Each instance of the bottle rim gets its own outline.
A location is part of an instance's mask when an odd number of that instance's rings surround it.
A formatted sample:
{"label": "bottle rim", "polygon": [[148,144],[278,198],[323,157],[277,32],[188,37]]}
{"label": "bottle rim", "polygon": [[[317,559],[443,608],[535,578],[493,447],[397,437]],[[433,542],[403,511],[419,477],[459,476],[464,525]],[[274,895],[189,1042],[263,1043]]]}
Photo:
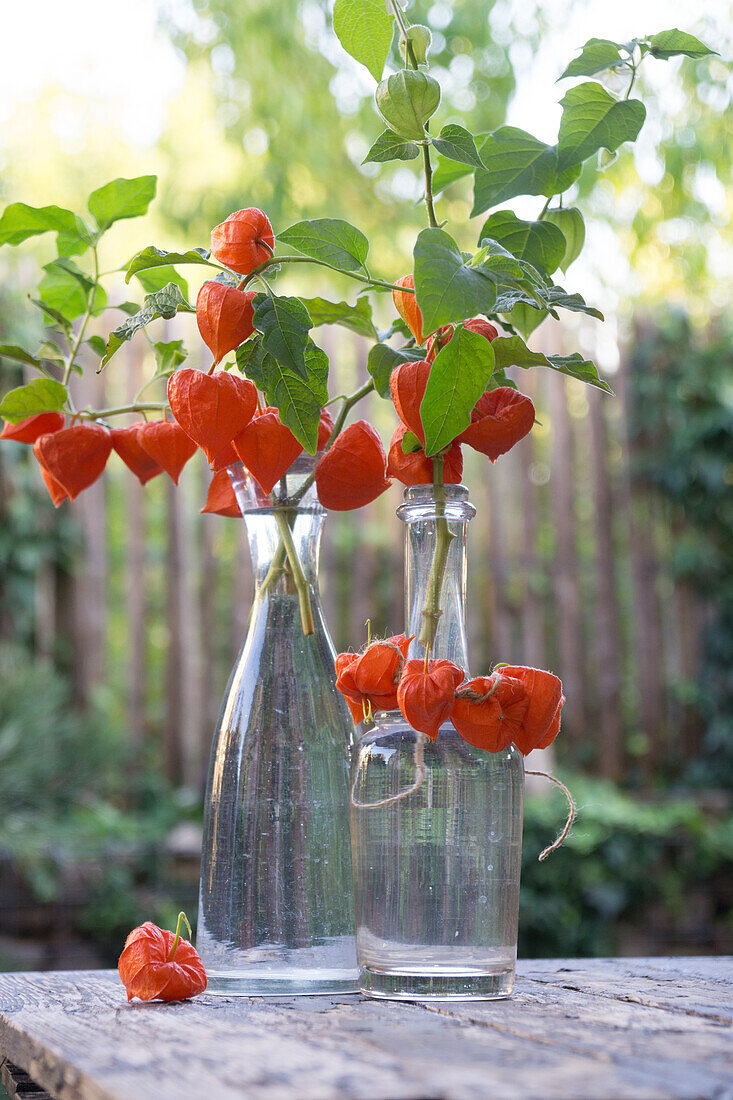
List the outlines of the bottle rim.
{"label": "bottle rim", "polygon": [[[405,488],[403,495],[403,502],[396,510],[397,515],[404,523],[434,518],[439,515],[434,485],[430,484],[420,484]],[[468,499],[468,488],[461,484],[445,484],[441,494],[444,511],[441,515],[453,522],[467,522],[475,516],[476,508]]]}

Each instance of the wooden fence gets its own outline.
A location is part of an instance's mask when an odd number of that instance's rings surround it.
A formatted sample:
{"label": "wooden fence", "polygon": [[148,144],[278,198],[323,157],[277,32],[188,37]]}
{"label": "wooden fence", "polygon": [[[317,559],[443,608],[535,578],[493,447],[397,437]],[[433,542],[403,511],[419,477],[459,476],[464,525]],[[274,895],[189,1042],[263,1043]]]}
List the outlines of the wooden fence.
{"label": "wooden fence", "polygon": [[[469,632],[472,672],[481,673],[497,660],[551,667],[563,677],[567,698],[563,742],[574,763],[605,776],[643,782],[662,766],[673,773],[696,750],[700,731],[695,711],[683,706],[680,687],[695,680],[699,633],[705,611],[688,585],[676,582],[671,567],[672,531],[661,504],[633,475],[634,459],[624,416],[627,382],[624,365],[612,381],[619,395],[616,400],[551,372],[518,372],[518,384],[536,400],[538,423],[529,437],[490,468],[483,458],[467,451],[465,479],[478,512],[469,532]],[[49,656],[59,638],[71,649],[77,699],[84,704],[101,683],[112,693],[134,744],[159,746],[171,781],[201,786],[220,697],[245,630],[251,598],[251,574],[242,521],[199,515],[209,474],[200,453],[186,467],[177,490],[165,476],[142,488],[113,455],[106,475],[74,503],[82,544],[72,576],[46,564],[36,575],[36,649]],[[402,489],[398,484],[363,512],[333,515],[327,521],[322,558],[322,595],[336,647],[361,644],[367,616],[377,632],[401,630],[403,530],[394,514]],[[129,350],[125,370],[76,382],[79,402],[132,396],[141,382],[142,364]],[[345,392],[365,378],[363,345],[347,336],[329,343],[335,377],[331,392]],[[391,406],[372,395],[357,412],[374,421],[387,443],[394,424]]]}

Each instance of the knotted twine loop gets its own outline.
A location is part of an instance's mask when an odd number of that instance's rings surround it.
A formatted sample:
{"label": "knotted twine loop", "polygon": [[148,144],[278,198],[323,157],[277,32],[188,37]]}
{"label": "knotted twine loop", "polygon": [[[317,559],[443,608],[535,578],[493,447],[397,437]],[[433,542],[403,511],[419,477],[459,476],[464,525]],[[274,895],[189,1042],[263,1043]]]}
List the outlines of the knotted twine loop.
{"label": "knotted twine loop", "polygon": [[377,808],[397,802],[419,790],[424,782],[426,774],[426,766],[424,760],[424,755],[426,739],[425,735],[416,731],[416,739],[413,759],[416,767],[416,779],[410,787],[394,795],[372,802],[363,802],[356,799],[355,794],[356,787],[359,777],[359,773],[357,769],[351,788],[350,797],[351,805],[357,808]]}
{"label": "knotted twine loop", "polygon": [[543,771],[525,770],[525,775],[532,775],[544,777],[559,788],[565,796],[569,805],[569,811],[567,820],[563,829],[554,842],[543,850],[538,857],[539,862],[543,861],[565,841],[577,815],[577,809],[576,804],[569,790],[563,783],[553,776]]}
{"label": "knotted twine loop", "polygon": [[455,693],[456,698],[464,699],[476,703],[483,703],[493,696],[499,685],[501,677],[499,672],[494,672],[491,676],[492,684],[491,688],[485,693],[480,693],[468,687],[458,688]]}

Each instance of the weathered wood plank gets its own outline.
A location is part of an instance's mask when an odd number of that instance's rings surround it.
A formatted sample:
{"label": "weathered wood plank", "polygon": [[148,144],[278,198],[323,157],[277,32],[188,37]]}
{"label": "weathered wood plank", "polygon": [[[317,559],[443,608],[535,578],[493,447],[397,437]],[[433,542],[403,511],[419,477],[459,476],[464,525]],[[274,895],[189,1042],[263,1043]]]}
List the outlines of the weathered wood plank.
{"label": "weathered wood plank", "polygon": [[[0,1053],[25,1069],[58,1100],[192,1100],[198,1097],[299,1100],[406,1098],[433,1100],[470,1100],[482,1098],[645,1098],[723,1096],[731,1089],[729,997],[733,981],[731,960],[561,960],[522,963],[516,998],[501,1002],[443,1002],[427,1005],[371,1001],[356,997],[231,1000],[204,997],[182,1005],[128,1005],[114,972],[0,975]],[[681,988],[690,1002],[715,1011],[680,1010],[674,998]],[[652,987],[662,987],[654,1005],[644,1000]]]}
{"label": "weathered wood plank", "polygon": [[0,1059],[0,1082],[5,1089],[10,1100],[53,1100],[46,1091],[35,1084],[27,1073],[6,1059]]}

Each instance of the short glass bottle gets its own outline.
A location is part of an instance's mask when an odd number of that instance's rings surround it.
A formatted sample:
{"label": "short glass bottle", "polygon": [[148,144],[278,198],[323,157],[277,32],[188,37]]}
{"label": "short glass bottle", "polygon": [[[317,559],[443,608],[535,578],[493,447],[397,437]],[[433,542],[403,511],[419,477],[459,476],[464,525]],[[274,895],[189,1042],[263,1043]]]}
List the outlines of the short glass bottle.
{"label": "short glass bottle", "polygon": [[[351,790],[351,812],[360,989],[371,996],[404,999],[500,998],[511,995],[515,977],[524,782],[523,758],[515,746],[494,754],[470,746],[449,723],[442,726],[434,742],[414,731],[397,711],[376,713],[372,724],[361,724]],[[465,623],[466,526],[475,513],[463,486],[444,486],[438,507],[433,486],[408,487],[397,515],[406,523],[406,633],[415,635],[409,657],[425,656],[419,641],[428,592],[435,581],[433,569],[439,526],[447,522],[450,535],[437,627],[429,657],[452,660],[463,669],[468,669]]]}
{"label": "short glass bottle", "polygon": [[334,650],[320,608],[317,573],[320,538],[325,513],[310,482],[315,460],[304,454],[295,462],[269,499],[240,463],[229,470],[245,523],[253,565],[255,593],[247,635],[224,697],[212,750],[205,808],[197,946],[208,973],[208,993],[228,995],[344,993],[357,990],[348,807],[348,759],[354,727],[335,685]]}

